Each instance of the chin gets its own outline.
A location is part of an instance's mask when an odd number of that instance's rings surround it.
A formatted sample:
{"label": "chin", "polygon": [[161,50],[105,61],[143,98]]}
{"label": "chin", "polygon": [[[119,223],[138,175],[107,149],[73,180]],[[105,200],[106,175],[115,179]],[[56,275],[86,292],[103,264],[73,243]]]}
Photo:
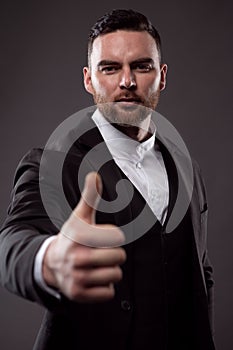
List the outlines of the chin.
{"label": "chin", "polygon": [[98,107],[101,112],[104,116],[109,122],[119,124],[117,125],[132,126],[139,126],[148,116],[151,112],[151,110],[146,107],[143,106],[138,104],[129,104],[129,105],[118,102],[113,102],[115,103],[110,103],[98,104]]}

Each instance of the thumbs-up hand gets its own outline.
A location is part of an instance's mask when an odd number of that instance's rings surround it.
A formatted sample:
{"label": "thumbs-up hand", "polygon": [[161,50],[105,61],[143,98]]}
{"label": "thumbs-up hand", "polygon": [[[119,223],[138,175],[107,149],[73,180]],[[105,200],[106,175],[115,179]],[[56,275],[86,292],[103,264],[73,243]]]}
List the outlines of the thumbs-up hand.
{"label": "thumbs-up hand", "polygon": [[114,297],[114,284],[122,279],[122,271],[119,265],[125,262],[126,256],[124,249],[116,247],[124,243],[124,236],[121,230],[117,227],[113,225],[97,225],[95,222],[95,209],[98,203],[102,189],[102,184],[100,176],[96,173],[90,173],[86,176],[84,189],[80,201],[68,219],[64,224],[61,231],[49,245],[45,253],[43,263],[43,276],[46,283],[50,286],[57,289],[67,297],[72,300],[80,302],[95,302],[107,300]]}

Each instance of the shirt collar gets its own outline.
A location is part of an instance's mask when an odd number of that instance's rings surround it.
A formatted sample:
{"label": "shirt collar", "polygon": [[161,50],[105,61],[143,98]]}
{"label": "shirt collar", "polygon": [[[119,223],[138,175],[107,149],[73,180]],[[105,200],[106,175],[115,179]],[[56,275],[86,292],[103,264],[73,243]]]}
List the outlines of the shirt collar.
{"label": "shirt collar", "polygon": [[154,124],[151,120],[151,129],[154,131],[151,137],[145,141],[141,143],[137,141],[132,139],[117,129],[107,121],[97,108],[92,117],[99,130],[110,152],[114,158],[127,158],[127,159],[131,158],[137,161],[142,160],[147,152],[151,150],[154,146],[155,141],[156,129]]}

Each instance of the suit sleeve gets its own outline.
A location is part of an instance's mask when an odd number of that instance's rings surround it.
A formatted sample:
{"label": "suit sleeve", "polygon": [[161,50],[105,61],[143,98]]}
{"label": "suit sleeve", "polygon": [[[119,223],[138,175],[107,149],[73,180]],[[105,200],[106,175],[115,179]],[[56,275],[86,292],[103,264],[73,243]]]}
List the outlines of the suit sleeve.
{"label": "suit sleeve", "polygon": [[196,181],[197,190],[199,195],[200,220],[201,230],[201,236],[200,238],[203,243],[202,264],[204,275],[208,301],[208,309],[210,325],[212,333],[214,335],[214,288],[213,269],[212,265],[208,256],[207,241],[207,231],[208,211],[208,207],[206,191],[205,184],[199,167],[195,161],[194,167],[196,169],[195,173],[197,174]]}
{"label": "suit sleeve", "polygon": [[14,182],[14,186],[11,197],[11,203],[8,209],[8,214],[0,232],[0,283],[10,291],[20,296],[29,300],[38,302],[48,308],[53,308],[59,301],[42,290],[37,284],[34,279],[34,265],[35,257],[44,240],[52,235],[57,234],[58,230],[48,217],[43,206],[40,195],[39,186],[39,168],[42,150],[36,149],[29,152],[21,161],[16,171]]}
{"label": "suit sleeve", "polygon": [[[205,249],[202,260],[202,263],[203,267],[206,286],[207,291],[208,305],[208,310],[210,325],[212,333],[213,335],[214,333],[214,285],[213,272],[213,268],[209,258],[208,253],[207,245],[206,243]],[[206,209],[206,211],[201,214],[202,220],[202,230],[205,231],[202,235],[207,235],[207,225],[208,209]]]}

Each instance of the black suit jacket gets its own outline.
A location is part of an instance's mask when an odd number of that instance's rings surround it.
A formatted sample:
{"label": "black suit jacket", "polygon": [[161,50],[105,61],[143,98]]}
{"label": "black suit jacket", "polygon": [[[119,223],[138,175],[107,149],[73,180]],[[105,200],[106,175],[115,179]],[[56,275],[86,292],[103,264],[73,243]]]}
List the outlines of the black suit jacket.
{"label": "black suit jacket", "polygon": [[[15,177],[11,203],[8,210],[8,215],[1,230],[0,241],[0,283],[10,291],[30,300],[35,301],[45,306],[48,310],[37,341],[36,349],[53,349],[55,343],[50,342],[50,338],[57,337],[59,332],[64,332],[67,348],[72,349],[72,343],[68,344],[69,332],[75,333],[74,324],[83,332],[82,320],[87,319],[88,324],[98,328],[97,324],[92,324],[92,315],[96,312],[100,317],[105,314],[105,320],[111,320],[113,315],[108,315],[108,302],[104,305],[75,305],[64,298],[58,300],[39,288],[34,279],[33,269],[35,257],[41,245],[45,239],[57,233],[69,214],[69,208],[62,206],[61,201],[65,197],[69,203],[71,208],[75,207],[80,198],[80,193],[82,189],[78,187],[77,178],[80,165],[83,159],[97,144],[103,143],[103,140],[89,115],[77,121],[77,130],[83,135],[77,140],[73,131],[64,137],[75,142],[69,150],[63,165],[62,180],[64,188],[64,193],[60,194],[60,177],[56,172],[48,173],[46,179],[40,178],[43,190],[50,192],[50,201],[47,205],[52,207],[56,217],[51,220],[46,213],[41,198],[39,186],[40,166],[42,154],[43,154],[43,162],[42,166],[45,170],[49,164],[52,169],[64,158],[60,140],[44,153],[42,149],[35,149],[29,152],[21,161],[17,169]],[[208,309],[210,325],[213,329],[213,289],[212,268],[209,262],[207,251],[207,213],[208,209],[204,184],[197,164],[193,161],[193,175],[194,183],[190,206],[195,243],[193,248],[196,255],[196,272],[197,293]],[[88,172],[99,168],[98,159],[106,152],[106,158],[110,159],[100,171],[102,177],[104,190],[103,196],[106,200],[113,201],[116,195],[115,190],[116,184],[122,177],[122,173],[111,158],[106,146],[102,144],[101,148],[97,149],[93,157],[84,163],[82,174],[82,179]],[[97,212],[97,221],[116,224],[114,225],[121,226],[129,222],[132,218],[130,202],[125,209],[111,215]],[[168,148],[177,160],[176,164],[179,168],[179,159],[185,158],[175,146],[170,144]],[[104,327],[114,327],[114,323],[107,321]],[[119,328],[119,339],[126,330]],[[94,347],[98,343],[97,334],[96,339],[91,342]],[[120,321],[126,328],[126,319]],[[112,301],[113,310],[117,307]],[[168,141],[162,140],[167,147]],[[130,250],[130,243],[126,249]],[[206,327],[205,321],[202,327]]]}

